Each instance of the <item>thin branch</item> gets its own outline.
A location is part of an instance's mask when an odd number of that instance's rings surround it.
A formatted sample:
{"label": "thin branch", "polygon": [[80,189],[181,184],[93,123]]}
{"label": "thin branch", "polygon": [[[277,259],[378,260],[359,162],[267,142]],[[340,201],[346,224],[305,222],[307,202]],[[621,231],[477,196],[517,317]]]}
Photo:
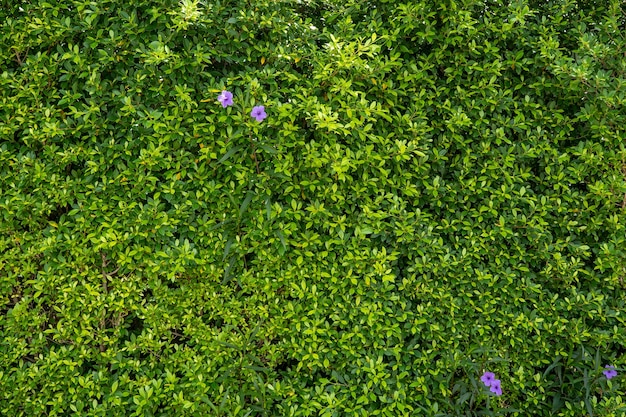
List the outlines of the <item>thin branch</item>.
{"label": "thin branch", "polygon": [[108,264],[105,254],[101,252],[102,261],[102,265],[101,269],[102,273],[102,286],[105,294],[108,294],[108,286],[107,282],[108,280],[108,276],[106,272],[105,273],[105,269]]}
{"label": "thin branch", "polygon": [[261,174],[260,173],[259,165],[256,153],[256,147],[252,138],[252,133],[250,133],[249,137],[251,146],[252,148],[252,153],[251,157],[254,161],[256,166],[257,175]]}

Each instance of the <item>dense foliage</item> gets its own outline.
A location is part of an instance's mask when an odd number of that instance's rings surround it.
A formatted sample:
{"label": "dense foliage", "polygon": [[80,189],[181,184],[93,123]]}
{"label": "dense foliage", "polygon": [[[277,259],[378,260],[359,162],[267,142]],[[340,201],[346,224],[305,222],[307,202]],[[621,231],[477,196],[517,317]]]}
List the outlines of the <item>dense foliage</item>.
{"label": "dense foliage", "polygon": [[[625,12],[621,0],[371,0],[136,0],[60,1],[2,0],[0,13],[0,414],[10,416],[479,416],[623,416],[626,279]],[[501,395],[484,385],[495,377],[501,381]],[[250,117],[254,106],[264,106],[267,119]]]}

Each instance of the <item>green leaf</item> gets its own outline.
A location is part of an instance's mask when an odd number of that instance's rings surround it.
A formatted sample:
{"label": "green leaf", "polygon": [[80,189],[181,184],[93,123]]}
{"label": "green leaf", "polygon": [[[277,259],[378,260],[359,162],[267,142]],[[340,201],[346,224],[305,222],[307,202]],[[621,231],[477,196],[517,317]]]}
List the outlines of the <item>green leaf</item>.
{"label": "green leaf", "polygon": [[247,209],[252,199],[255,195],[256,194],[252,191],[248,191],[245,198],[242,203],[239,209],[238,218],[239,216],[240,219]]}
{"label": "green leaf", "polygon": [[218,165],[223,163],[240,150],[241,150],[241,146],[235,146],[226,152],[217,162]]}

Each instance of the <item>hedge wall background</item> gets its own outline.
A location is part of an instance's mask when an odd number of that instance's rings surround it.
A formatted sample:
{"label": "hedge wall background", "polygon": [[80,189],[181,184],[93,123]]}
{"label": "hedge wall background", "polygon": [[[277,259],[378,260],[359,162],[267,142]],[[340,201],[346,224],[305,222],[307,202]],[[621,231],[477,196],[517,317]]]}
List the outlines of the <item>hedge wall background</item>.
{"label": "hedge wall background", "polygon": [[[185,0],[3,1],[0,10],[0,336],[0,415],[23,416],[623,416],[626,288],[625,11],[620,0],[442,0],[389,1],[333,0]],[[502,396],[492,394],[479,379],[488,370],[501,380]],[[223,108],[216,98],[224,89],[233,93],[234,106]],[[269,117],[258,123],[249,113],[262,104]],[[607,364],[619,373],[612,380],[603,374]]]}

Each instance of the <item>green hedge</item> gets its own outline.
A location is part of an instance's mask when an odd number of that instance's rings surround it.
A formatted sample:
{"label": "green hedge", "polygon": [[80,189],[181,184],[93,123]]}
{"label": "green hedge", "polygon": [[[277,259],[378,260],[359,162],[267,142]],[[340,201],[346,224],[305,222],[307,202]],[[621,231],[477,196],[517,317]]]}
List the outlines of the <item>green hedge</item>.
{"label": "green hedge", "polygon": [[[0,222],[0,414],[10,416],[581,416],[623,416],[626,279],[625,13],[621,0],[417,0],[408,2],[347,0],[186,0],[2,1],[0,9]],[[502,395],[493,395],[480,379],[487,370],[501,381]],[[222,90],[232,92],[234,105],[223,107],[217,99]],[[269,117],[258,123],[249,112],[262,104]],[[616,367],[617,377],[604,376],[606,364]]]}

